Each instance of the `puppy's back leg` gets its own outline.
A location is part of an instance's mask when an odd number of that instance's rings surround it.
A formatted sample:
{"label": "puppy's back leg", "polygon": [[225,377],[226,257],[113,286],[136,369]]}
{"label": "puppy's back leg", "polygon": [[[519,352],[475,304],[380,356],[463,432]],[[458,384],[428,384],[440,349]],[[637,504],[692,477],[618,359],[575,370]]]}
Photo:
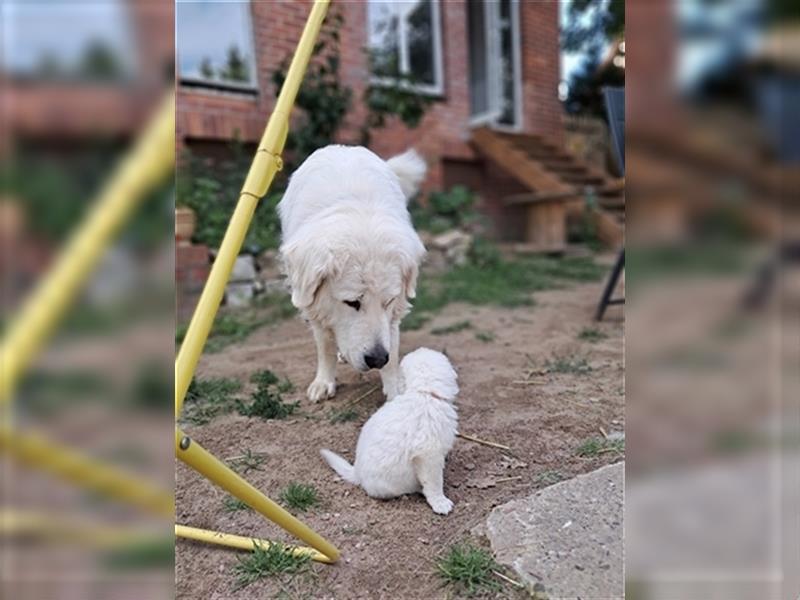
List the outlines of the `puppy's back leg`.
{"label": "puppy's back leg", "polygon": [[412,461],[415,473],[422,488],[423,495],[435,513],[440,514],[447,514],[453,509],[453,502],[444,495],[443,490],[443,482],[444,456],[438,455],[420,455],[413,458]]}
{"label": "puppy's back leg", "polygon": [[330,398],[335,394],[336,387],[335,374],[336,376],[337,353],[335,340],[332,332],[312,322],[311,325],[317,349],[317,369],[315,378],[308,388],[307,393],[308,398],[313,402]]}

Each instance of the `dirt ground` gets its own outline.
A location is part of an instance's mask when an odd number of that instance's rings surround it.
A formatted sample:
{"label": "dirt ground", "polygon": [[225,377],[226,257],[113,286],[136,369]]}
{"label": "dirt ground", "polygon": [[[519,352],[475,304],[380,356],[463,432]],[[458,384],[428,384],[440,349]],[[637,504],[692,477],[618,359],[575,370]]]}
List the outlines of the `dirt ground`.
{"label": "dirt ground", "polygon": [[[360,416],[356,421],[332,424],[329,416],[380,384],[378,372],[360,375],[346,365],[339,365],[337,396],[314,406],[303,397],[305,388],[314,376],[315,349],[306,325],[298,318],[259,329],[243,342],[202,358],[198,377],[236,377],[246,383],[253,372],[267,368],[295,383],[297,389],[284,399],[301,402],[300,415],[283,421],[263,421],[233,414],[217,418],[205,426],[185,426],[187,433],[220,458],[236,457],[248,449],[266,456],[260,470],[250,470],[245,477],[275,500],[290,481],[314,484],[322,503],[300,517],[341,549],[343,559],[335,566],[314,564],[312,573],[288,580],[262,579],[239,591],[235,591],[237,552],[179,540],[176,545],[177,597],[185,599],[290,597],[411,599],[455,597],[451,589],[442,587],[434,563],[450,544],[471,538],[470,530],[484,520],[492,508],[554,482],[557,477],[568,478],[622,459],[617,452],[604,452],[592,457],[579,457],[575,449],[585,440],[624,429],[624,383],[623,326],[620,307],[611,307],[603,324],[593,324],[592,315],[603,284],[598,282],[535,294],[536,306],[511,309],[450,304],[420,331],[403,332],[401,354],[422,346],[446,351],[458,371],[461,390],[458,400],[460,432],[511,446],[511,454],[459,438],[447,460],[444,491],[455,503],[454,511],[445,517],[434,514],[420,495],[383,502],[369,498],[358,488],[339,481],[318,454],[323,446],[352,458],[360,427],[384,400],[376,390],[355,404]],[[225,512],[224,493],[179,462],[176,474],[176,521],[180,523],[258,537],[291,541],[279,528],[252,511]],[[586,359],[590,372],[546,372],[545,363],[554,358]],[[468,320],[473,327],[446,335],[432,335],[429,331]],[[607,337],[593,341],[578,339],[583,328],[596,328]],[[477,332],[492,333],[493,341],[480,341]],[[513,588],[506,586],[500,597],[514,596]]]}

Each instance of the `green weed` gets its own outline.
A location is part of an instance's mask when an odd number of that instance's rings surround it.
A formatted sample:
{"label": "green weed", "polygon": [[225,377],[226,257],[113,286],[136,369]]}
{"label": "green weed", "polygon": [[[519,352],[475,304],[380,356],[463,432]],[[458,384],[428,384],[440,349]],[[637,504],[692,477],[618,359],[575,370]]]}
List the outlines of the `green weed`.
{"label": "green weed", "polygon": [[241,589],[261,578],[285,574],[295,574],[305,572],[309,567],[311,559],[309,555],[296,555],[288,548],[279,543],[272,543],[265,547],[257,543],[252,552],[244,557],[240,557],[234,568],[234,573],[237,578],[235,588],[237,590]]}
{"label": "green weed", "polygon": [[585,328],[580,331],[578,335],[578,339],[591,342],[596,342],[607,338],[608,336],[606,333],[596,328]]}
{"label": "green weed", "polygon": [[247,404],[241,400],[237,400],[237,408],[240,414],[250,417],[259,417],[263,419],[283,419],[293,414],[299,406],[299,402],[289,403],[284,402],[282,398],[282,390],[287,391],[293,387],[288,379],[282,382],[275,374],[268,370],[263,370],[253,375],[250,380],[256,384],[256,389],[251,395],[251,402]]}
{"label": "green weed", "polygon": [[360,413],[356,410],[352,408],[348,409],[344,409],[332,411],[329,416],[329,419],[332,424],[337,424],[341,423],[350,422],[356,420],[360,417]]}
{"label": "green weed", "polygon": [[548,371],[556,373],[573,374],[583,375],[592,371],[591,367],[588,363],[585,357],[569,356],[557,356],[545,362],[545,367]]}
{"label": "green weed", "polygon": [[463,331],[472,327],[471,321],[461,321],[456,323],[446,326],[440,328],[436,328],[432,329],[430,333],[433,335],[446,335]]}
{"label": "green weed", "polygon": [[223,501],[224,510],[229,513],[236,512],[244,510],[251,510],[249,506],[244,502],[236,497],[230,496],[226,496]]}
{"label": "green weed", "polygon": [[501,569],[489,552],[481,548],[468,544],[451,546],[447,554],[437,562],[437,568],[441,576],[447,584],[454,585],[458,591],[465,593],[470,596],[478,593],[497,592],[502,588],[492,571]]}
{"label": "green weed", "polygon": [[624,440],[609,440],[604,438],[594,437],[584,441],[576,450],[576,455],[583,457],[594,457],[607,452],[615,452],[621,454],[624,452],[625,444]]}
{"label": "green weed", "polygon": [[317,489],[310,485],[296,483],[292,482],[281,492],[280,497],[281,501],[287,506],[293,509],[303,512],[310,508],[319,504]]}
{"label": "green weed", "polygon": [[232,378],[215,378],[201,379],[193,378],[187,391],[182,417],[184,421],[197,425],[203,425],[211,421],[214,417],[231,412],[237,399],[236,394],[240,391],[242,386],[239,380]]}

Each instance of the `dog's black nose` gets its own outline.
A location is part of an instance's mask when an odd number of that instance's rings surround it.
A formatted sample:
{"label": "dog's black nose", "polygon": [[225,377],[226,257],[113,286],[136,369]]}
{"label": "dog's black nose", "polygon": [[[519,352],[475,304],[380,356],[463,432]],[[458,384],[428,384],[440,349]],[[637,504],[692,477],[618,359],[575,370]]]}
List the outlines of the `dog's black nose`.
{"label": "dog's black nose", "polygon": [[380,369],[387,364],[389,358],[388,351],[380,345],[376,345],[371,351],[364,355],[364,362],[369,369]]}

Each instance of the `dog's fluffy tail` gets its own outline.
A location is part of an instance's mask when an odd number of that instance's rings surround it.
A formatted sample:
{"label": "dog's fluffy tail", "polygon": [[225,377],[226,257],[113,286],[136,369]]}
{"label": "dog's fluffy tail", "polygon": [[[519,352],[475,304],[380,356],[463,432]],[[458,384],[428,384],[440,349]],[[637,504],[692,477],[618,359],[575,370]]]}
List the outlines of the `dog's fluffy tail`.
{"label": "dog's fluffy tail", "polygon": [[425,176],[427,168],[426,164],[420,155],[414,149],[410,149],[404,153],[389,159],[387,163],[390,168],[398,178],[403,192],[408,200],[415,195]]}
{"label": "dog's fluffy tail", "polygon": [[343,480],[353,484],[358,484],[354,468],[350,463],[340,456],[326,449],[320,451],[322,456],[333,469]]}

